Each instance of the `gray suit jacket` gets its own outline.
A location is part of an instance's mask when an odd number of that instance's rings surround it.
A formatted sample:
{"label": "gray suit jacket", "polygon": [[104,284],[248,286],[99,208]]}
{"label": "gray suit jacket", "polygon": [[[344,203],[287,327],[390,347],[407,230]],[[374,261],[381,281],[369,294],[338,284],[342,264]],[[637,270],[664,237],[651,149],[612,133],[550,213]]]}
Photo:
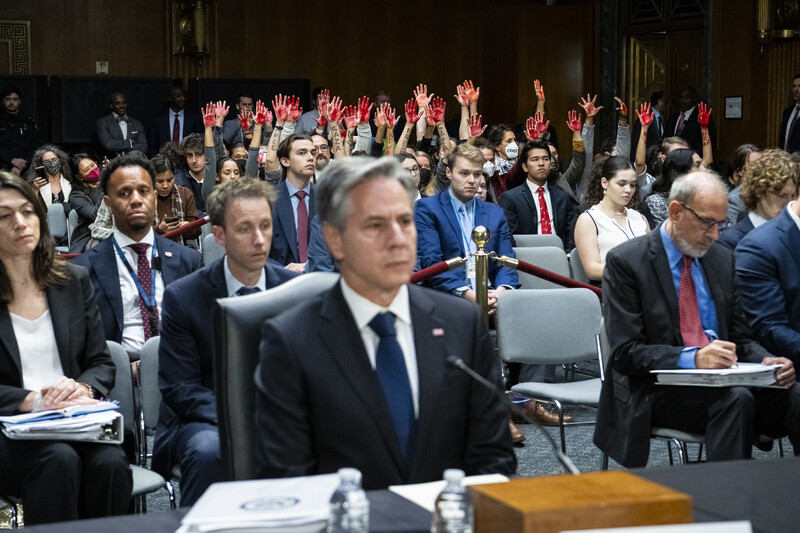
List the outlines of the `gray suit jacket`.
{"label": "gray suit jacket", "polygon": [[148,148],[145,130],[141,122],[131,117],[128,118],[128,137],[124,138],[118,123],[113,113],[109,114],[97,120],[96,125],[97,134],[99,142],[103,149],[107,151],[120,154],[128,152],[132,150],[138,150],[146,155]]}

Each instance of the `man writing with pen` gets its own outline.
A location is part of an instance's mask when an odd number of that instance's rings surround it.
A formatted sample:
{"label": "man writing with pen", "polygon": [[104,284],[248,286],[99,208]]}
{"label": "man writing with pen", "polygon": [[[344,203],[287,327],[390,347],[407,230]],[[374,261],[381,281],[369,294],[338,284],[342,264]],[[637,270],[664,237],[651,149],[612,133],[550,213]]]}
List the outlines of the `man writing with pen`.
{"label": "man writing with pen", "polygon": [[[720,230],[726,225],[727,193],[719,178],[709,172],[693,172],[675,181],[670,192],[667,221],[650,233],[619,246],[608,253],[603,282],[603,306],[610,351],[594,437],[595,444],[626,467],[647,465],[651,428],[657,426],[704,435],[708,460],[729,460],[751,457],[753,441],[760,434],[775,438],[788,435],[796,451],[800,454],[800,388],[794,386],[795,372],[791,360],[774,356],[753,340],[738,300],[732,254],[716,242]],[[684,368],[726,369],[736,365],[737,361],[782,363],[777,380],[778,388],[656,386],[650,370]]]}

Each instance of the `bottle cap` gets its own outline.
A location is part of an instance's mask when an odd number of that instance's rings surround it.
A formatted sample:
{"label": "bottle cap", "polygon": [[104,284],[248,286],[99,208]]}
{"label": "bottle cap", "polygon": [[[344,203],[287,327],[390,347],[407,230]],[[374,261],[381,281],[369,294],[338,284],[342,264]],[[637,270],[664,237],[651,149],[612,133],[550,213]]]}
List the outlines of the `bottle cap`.
{"label": "bottle cap", "polygon": [[350,482],[355,483],[361,483],[362,474],[358,469],[349,467],[348,467],[338,469],[338,475],[341,480]]}
{"label": "bottle cap", "polygon": [[459,483],[463,480],[465,476],[465,472],[460,469],[448,469],[444,471],[444,480],[450,483]]}

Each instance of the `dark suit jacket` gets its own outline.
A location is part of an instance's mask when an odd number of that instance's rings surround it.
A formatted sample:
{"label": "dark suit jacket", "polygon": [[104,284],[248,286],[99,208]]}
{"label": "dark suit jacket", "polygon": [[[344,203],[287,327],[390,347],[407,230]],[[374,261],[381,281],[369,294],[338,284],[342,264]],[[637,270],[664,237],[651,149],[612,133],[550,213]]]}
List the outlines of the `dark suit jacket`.
{"label": "dark suit jacket", "polygon": [[[405,464],[381,386],[367,356],[360,334],[338,283],[334,288],[265,322],[262,332],[260,365],[256,372],[257,395],[256,420],[261,446],[258,452],[259,476],[269,478],[331,473],[344,466],[356,467],[362,472],[364,489],[383,489],[389,485],[439,480],[446,468],[463,468],[468,475],[491,473],[514,474],[516,464],[507,424],[507,408],[483,387],[444,362],[447,356],[455,354],[490,381],[500,386],[499,368],[485,322],[476,306],[460,299],[412,285],[408,287],[419,378],[419,407],[414,456],[409,466]],[[305,324],[302,336],[296,333],[297,324]]]}
{"label": "dark suit jacket", "polygon": [[[426,268],[447,259],[465,256],[461,227],[454,211],[449,192],[446,190],[433,196],[420,199],[415,205],[415,220],[418,237],[418,258],[421,268]],[[474,226],[483,225],[490,231],[490,237],[485,247],[485,251],[494,251],[499,255],[515,257],[511,235],[502,209],[494,204],[490,204],[476,198]],[[466,277],[466,270],[464,266],[439,275],[431,279],[432,287],[447,292],[469,284]],[[508,267],[498,267],[496,261],[489,260],[489,280],[493,287],[508,285],[515,288],[519,286],[519,279],[516,271]]]}
{"label": "dark suit jacket", "polygon": [[[534,198],[527,183],[523,184],[508,191],[503,195],[500,204],[504,211],[511,236],[518,234],[537,234],[539,221],[536,207],[538,203],[538,197]],[[559,187],[548,184],[553,214],[553,230],[562,240],[565,250],[569,249],[569,225],[573,215],[573,204],[568,194]]]}
{"label": "dark suit jacket", "polygon": [[[684,138],[690,145],[692,149],[702,156],[702,138],[701,129],[697,119],[699,112],[697,106],[695,106],[689,117],[685,122],[680,137]],[[673,136],[678,122],[680,113],[674,113],[667,121],[664,127],[664,137],[669,137]],[[711,142],[712,148],[716,149],[716,130],[714,118],[710,117],[708,129]],[[637,137],[636,142],[639,142]]]}
{"label": "dark suit jacket", "polygon": [[[120,284],[115,252],[112,239],[108,238],[93,248],[79,255],[73,262],[89,269],[90,278],[95,288],[95,296],[102,320],[106,340],[121,342],[124,322]],[[198,269],[201,265],[201,257],[196,251],[156,235],[155,237],[162,268],[161,272],[165,288],[178,279]]]}
{"label": "dark suit jacket", "polygon": [[753,223],[747,215],[735,224],[731,226],[720,234],[719,237],[718,242],[733,252],[738,244],[744,236],[754,229]]}
{"label": "dark suit jacket", "polygon": [[[603,294],[604,315],[611,352],[602,389],[594,438],[594,443],[616,461],[627,467],[645,466],[648,459],[652,412],[651,393],[655,385],[649,370],[676,368],[681,351],[684,347],[680,331],[678,297],[659,230],[617,246],[608,253],[603,278]],[[738,360],[759,362],[770,354],[751,339],[749,327],[741,309],[735,288],[733,258],[729,250],[715,243],[701,261],[717,314],[719,338],[736,343]]]}
{"label": "dark suit jacket", "polygon": [[[95,390],[98,397],[107,395],[114,383],[114,367],[105,340],[102,336],[100,318],[88,274],[84,268],[70,265],[70,278],[64,286],[50,286],[45,290],[62,367],[65,376],[89,385]],[[25,348],[18,346],[7,305],[1,305],[0,310],[0,416],[12,415],[30,391],[22,388],[23,380],[21,372],[20,351]]]}
{"label": "dark suit jacket", "polygon": [[794,104],[784,109],[782,116],[781,124],[778,137],[779,142],[778,147],[790,153],[800,150],[800,124],[797,125],[787,143],[786,140],[787,129],[789,125],[789,120],[791,115],[797,104]]}
{"label": "dark suit jacket", "polygon": [[[162,145],[172,140],[172,131],[170,128],[170,108],[168,107],[156,116],[147,131],[148,155],[152,157],[157,154]],[[183,139],[193,133],[202,133],[204,128],[202,120],[199,114],[184,109]]]}
{"label": "dark suit jacket", "polygon": [[[137,150],[145,154],[147,153],[148,146],[144,127],[141,122],[133,118],[129,117],[128,124],[128,139],[124,139],[119,125],[112,112],[97,120],[96,125],[96,133],[101,147],[107,152],[113,154]],[[138,137],[133,141],[133,132],[138,132]]]}
{"label": "dark suit jacket", "polygon": [[[284,266],[293,263],[300,263],[298,247],[298,238],[294,220],[294,211],[285,178],[276,185],[277,198],[273,215],[273,233],[270,252],[270,258]],[[314,187],[312,183],[309,203],[308,230],[310,243],[311,227],[311,222],[315,215]]]}
{"label": "dark suit jacket", "polygon": [[736,270],[743,309],[752,326],[754,335],[769,352],[792,359],[796,365],[800,364],[800,231],[785,208],[778,216],[750,232],[739,244],[736,250]]}
{"label": "dark suit jacket", "polygon": [[[162,397],[153,453],[153,469],[167,475],[172,468],[170,451],[176,431],[181,424],[192,422],[202,422],[217,425],[217,411],[213,380],[213,357],[212,350],[214,343],[212,311],[216,299],[228,297],[224,268],[224,257],[213,263],[169,285],[165,290],[161,318],[162,332],[159,348],[159,385]],[[271,289],[299,274],[266,264],[265,268],[266,288]]]}

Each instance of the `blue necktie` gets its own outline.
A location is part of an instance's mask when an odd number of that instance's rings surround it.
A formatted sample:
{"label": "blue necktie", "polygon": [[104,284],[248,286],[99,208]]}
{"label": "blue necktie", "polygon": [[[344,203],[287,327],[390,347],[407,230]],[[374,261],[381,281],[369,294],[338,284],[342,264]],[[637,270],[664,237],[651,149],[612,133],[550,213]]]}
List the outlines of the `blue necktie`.
{"label": "blue necktie", "polygon": [[397,339],[394,323],[395,315],[390,312],[377,314],[368,325],[378,336],[380,340],[376,352],[376,373],[383,389],[384,393],[406,463],[410,463],[413,447],[415,416],[411,389],[403,353]]}
{"label": "blue necktie", "polygon": [[235,294],[238,296],[243,296],[253,294],[261,291],[261,289],[257,287],[252,287],[250,288],[243,286],[241,288],[237,290]]}

